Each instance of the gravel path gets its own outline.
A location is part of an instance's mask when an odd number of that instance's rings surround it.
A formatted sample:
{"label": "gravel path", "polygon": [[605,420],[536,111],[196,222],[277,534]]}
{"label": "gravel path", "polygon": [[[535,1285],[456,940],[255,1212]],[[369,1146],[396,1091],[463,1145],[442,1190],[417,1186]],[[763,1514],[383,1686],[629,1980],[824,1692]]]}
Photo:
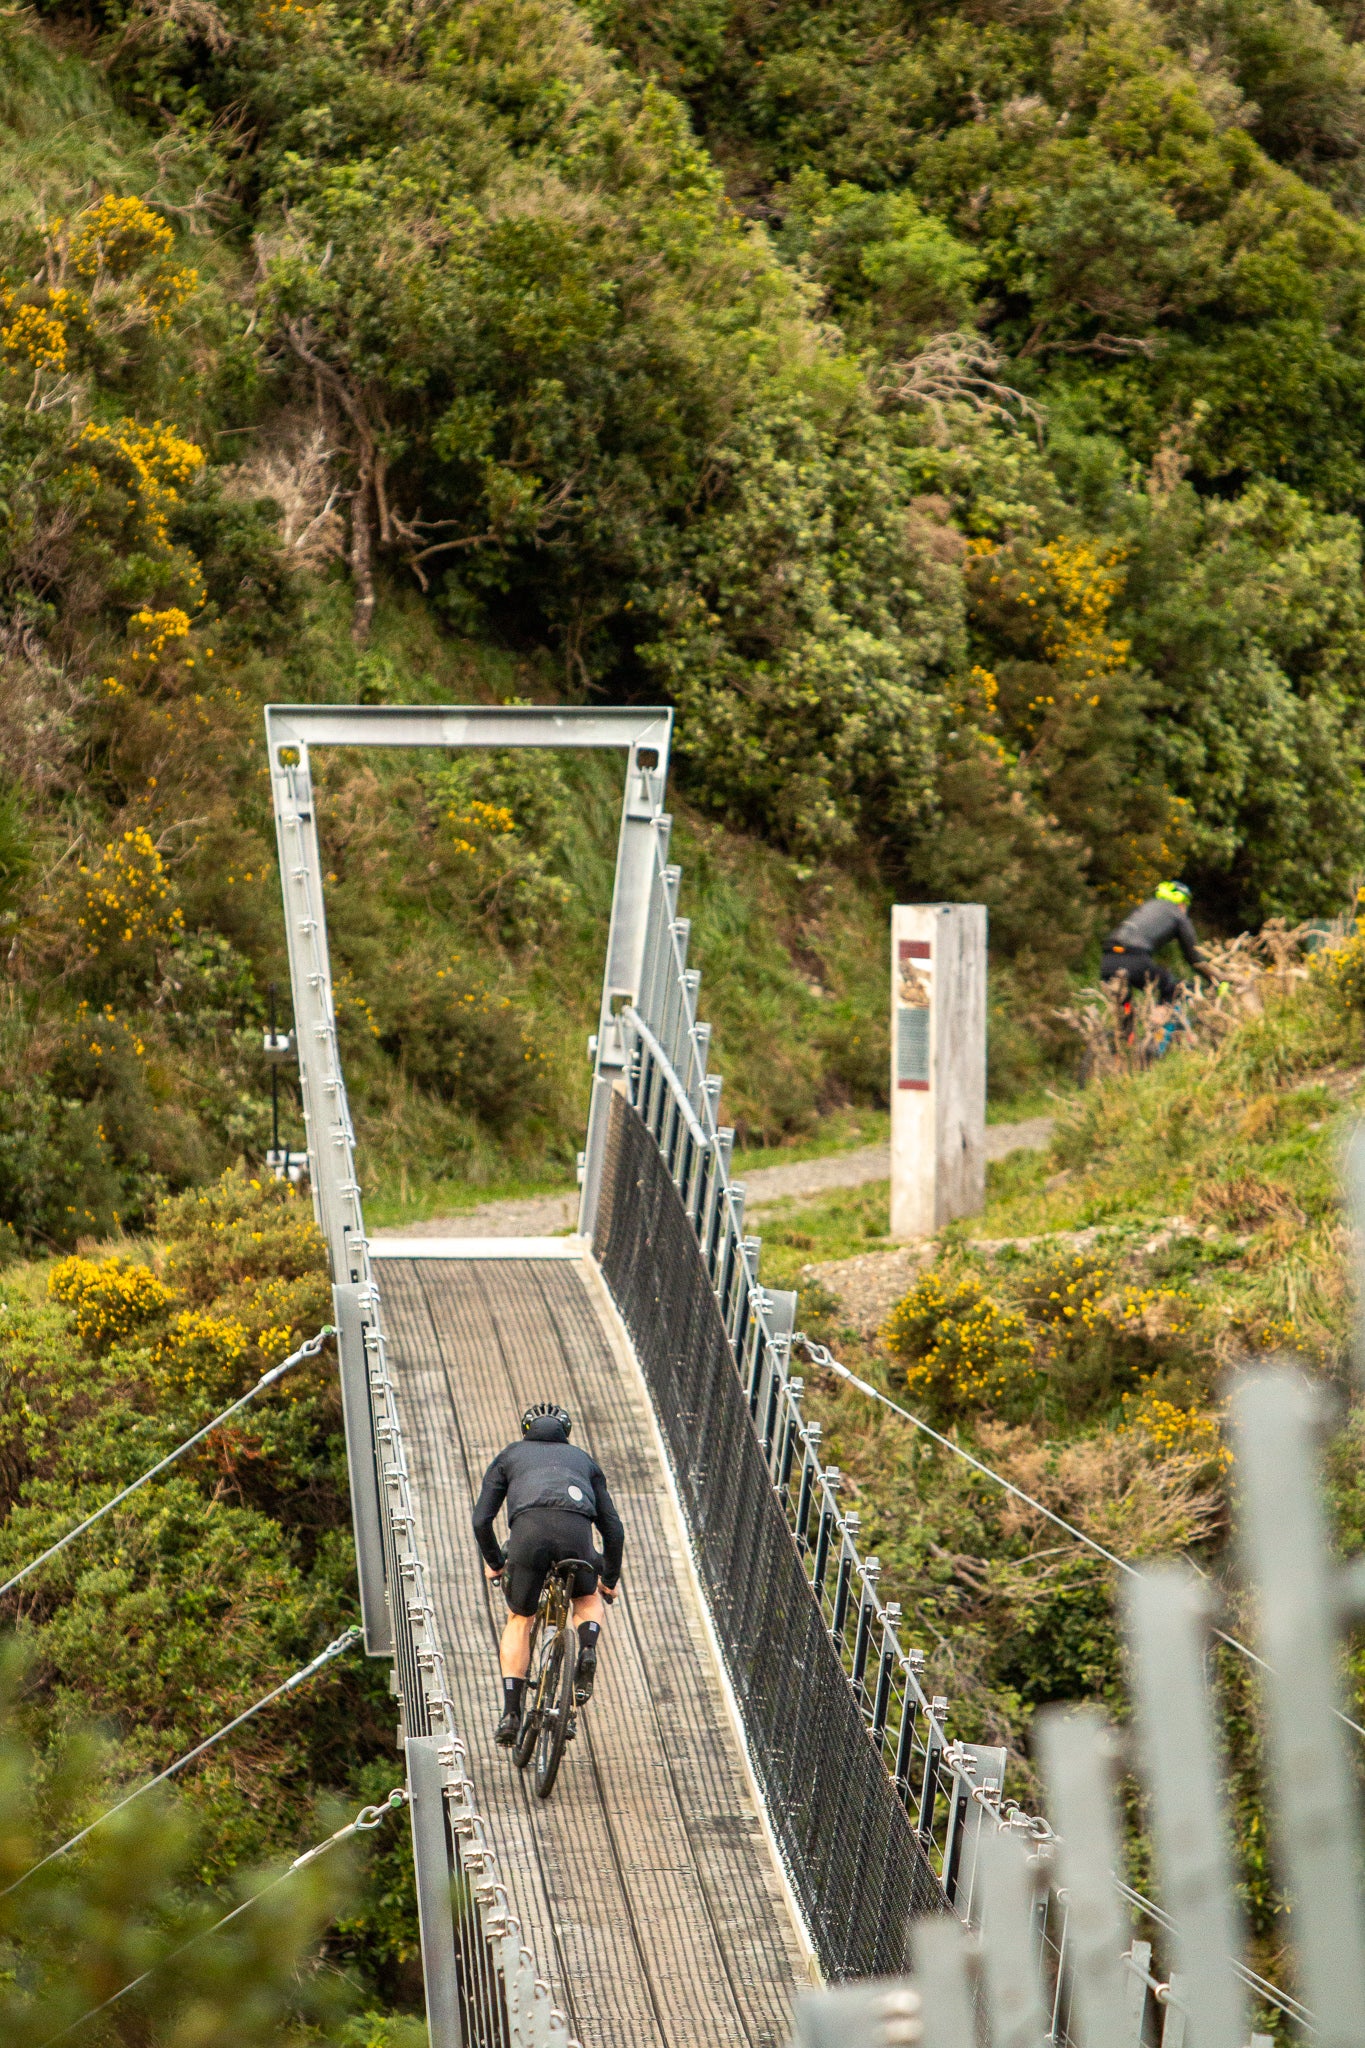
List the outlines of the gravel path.
{"label": "gravel path", "polygon": [[[373,1231],[375,1238],[548,1236],[574,1228],[579,1200],[575,1190],[540,1197],[494,1201],[465,1212]],[[744,1177],[747,1217],[752,1217],[781,1201],[810,1198],[836,1189],[857,1187],[889,1178],[889,1147],[871,1146],[802,1162],[788,1162],[746,1170]],[[1045,1150],[1050,1140],[1055,1119],[1042,1117],[986,1127],[986,1158],[995,1161],[1017,1150]]]}

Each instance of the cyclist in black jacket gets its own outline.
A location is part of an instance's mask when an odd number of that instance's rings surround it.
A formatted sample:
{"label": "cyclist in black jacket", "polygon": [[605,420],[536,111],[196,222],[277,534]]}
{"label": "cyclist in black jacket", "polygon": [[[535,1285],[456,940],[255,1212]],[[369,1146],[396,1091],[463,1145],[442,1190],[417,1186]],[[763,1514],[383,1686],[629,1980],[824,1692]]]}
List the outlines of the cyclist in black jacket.
{"label": "cyclist in black jacket", "polygon": [[1130,913],[1104,943],[1100,972],[1103,981],[1125,973],[1130,990],[1154,985],[1161,1002],[1170,1003],[1181,985],[1170,968],[1153,956],[1174,939],[1189,966],[1198,973],[1207,973],[1206,963],[1199,952],[1196,933],[1188,912],[1192,892],[1184,882],[1170,881],[1159,884],[1154,897]]}
{"label": "cyclist in black jacket", "polygon": [[[573,1616],[579,1639],[575,1692],[580,1705],[590,1697],[595,1674],[598,1636],[605,1614],[604,1602],[617,1598],[625,1533],[600,1467],[588,1453],[570,1444],[571,1416],[555,1403],[536,1403],[522,1414],[522,1439],[506,1447],[488,1466],[472,1519],[489,1580],[505,1579],[509,1614],[499,1647],[505,1706],[495,1737],[508,1748],[516,1739],[529,1668],[531,1627],[546,1575],[553,1564],[568,1557],[585,1560],[573,1583]],[[504,1551],[492,1531],[495,1518],[505,1503],[508,1522],[508,1544]],[[594,1523],[603,1536],[603,1551],[599,1556],[591,1536]]]}

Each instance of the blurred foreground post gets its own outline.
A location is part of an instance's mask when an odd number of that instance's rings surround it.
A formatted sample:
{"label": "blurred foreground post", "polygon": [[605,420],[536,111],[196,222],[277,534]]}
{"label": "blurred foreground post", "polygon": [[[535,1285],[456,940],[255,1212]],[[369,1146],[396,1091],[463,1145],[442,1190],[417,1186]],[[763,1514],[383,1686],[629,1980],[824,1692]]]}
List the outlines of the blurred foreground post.
{"label": "blurred foreground post", "polygon": [[983,1208],[985,1183],[986,981],[987,911],[974,904],[895,905],[891,929],[891,1236],[902,1241],[933,1235],[944,1223]]}
{"label": "blurred foreground post", "polygon": [[[1252,1968],[1239,1906],[1213,1649],[1218,1611],[1210,1587],[1178,1562],[1146,1566],[1126,1583],[1125,1607],[1135,1710],[1126,1738],[1094,1708],[1044,1710],[1035,1731],[1055,1833],[1006,1810],[980,1843],[979,1924],[910,1929],[916,1981],[820,1994],[804,2001],[796,2020],[796,2048],[893,2048],[1217,2048],[1273,2048],[1251,2011],[1273,2009],[1282,2040],[1325,2048],[1360,2048],[1365,2039],[1365,1860],[1357,1788],[1359,1726],[1343,1714],[1342,1634],[1360,1617],[1365,1573],[1334,1558],[1320,1492],[1319,1447],[1332,1405],[1296,1364],[1249,1369],[1232,1382],[1230,1404],[1239,1488],[1236,1555],[1255,1621],[1272,1864],[1288,1905],[1281,1926],[1293,1991],[1269,1983]],[[1144,1900],[1122,1880],[1120,1766],[1142,1790],[1161,1903]],[[1156,1940],[1136,1939],[1129,1914],[1136,1907]],[[945,1955],[958,1975],[943,1996]]]}

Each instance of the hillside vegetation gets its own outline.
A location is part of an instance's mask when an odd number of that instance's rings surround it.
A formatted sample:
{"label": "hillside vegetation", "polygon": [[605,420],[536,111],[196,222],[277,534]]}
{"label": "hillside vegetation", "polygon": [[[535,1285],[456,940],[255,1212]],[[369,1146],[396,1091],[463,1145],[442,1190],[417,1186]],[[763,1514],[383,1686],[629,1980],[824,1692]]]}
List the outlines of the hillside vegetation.
{"label": "hillside vegetation", "polygon": [[[666,700],[677,708],[676,840],[729,1113],[751,1146],[805,1140],[885,1104],[885,912],[892,897],[981,899],[992,915],[992,1084],[1004,1098],[1047,1080],[1074,1042],[1057,1018],[1116,913],[1178,867],[1216,930],[1338,914],[1364,863],[1365,26],[1345,0],[968,0],[952,12],[881,0],[674,0],[672,7],[478,0],[47,0],[0,13],[0,927],[0,1552],[14,1564],[205,1418],[326,1313],[321,1252],[302,1201],[261,1176],[270,1111],[259,1036],[284,965],[259,711],[265,701]],[[1127,1555],[1185,1542],[1217,1567],[1229,1473],[1218,1430],[1218,1369],[1268,1343],[1339,1377],[1344,1331],[1333,1147],[1359,1083],[1359,966],[1349,945],[1334,968],[1222,1043],[1085,1091],[1050,1160],[1001,1168],[986,1220],[950,1234],[869,1366]],[[573,1176],[619,794],[600,761],[372,755],[318,762],[339,1017],[371,1214],[394,1219]],[[294,1669],[354,1613],[334,1382],[319,1367],[42,1574],[6,1609],[28,1661],[14,1710],[54,1838],[68,1798],[90,1810]],[[1117,1691],[1107,1579],[914,1448],[903,1424],[816,1392],[893,1586],[957,1702],[958,1725],[1021,1742],[1042,1700]],[[391,1703],[356,1658],[200,1770],[185,1795],[203,1827],[180,1872],[210,1884],[312,1838],[318,1796],[375,1797],[391,1782]],[[398,1829],[325,1955],[361,2011],[415,2008],[413,1910]],[[886,1223],[875,1189],[800,1214],[767,1233],[770,1275],[878,1242]],[[1249,1893],[1274,1962],[1247,1700],[1235,1693]],[[1361,1540],[1353,1418],[1337,1455],[1343,1539]],[[82,1776],[62,1744],[93,1713],[103,1732]]]}
{"label": "hillside vegetation", "polygon": [[[252,1042],[281,963],[257,711],[266,698],[667,697],[680,712],[677,789],[708,884],[699,915],[741,1123],[769,1141],[881,1089],[876,932],[889,894],[982,897],[993,914],[998,1083],[1019,1087],[1060,1045],[1052,1012],[1104,920],[1178,863],[1215,923],[1334,911],[1365,850],[1360,757],[1362,427],[1360,68],[1353,24],[1304,1],[1149,11],[1126,0],[933,12],[703,6],[624,16],[538,0],[483,9],[91,1],[1,20],[0,373],[1,883],[9,932],[0,1211],[28,1241],[149,1219],[157,1198],[264,1147],[263,1085]],[[347,761],[325,770],[340,984],[372,1189],[562,1176],[575,1148],[613,795],[588,768]],[[747,1056],[756,1016],[779,1065]]]}
{"label": "hillside vegetation", "polygon": [[[1018,1154],[991,1168],[987,1210],[942,1232],[901,1301],[874,1331],[840,1299],[850,1254],[876,1255],[888,1240],[885,1184],[765,1218],[762,1276],[772,1285],[801,1285],[803,1322],[842,1360],[1116,1556],[1132,1562],[1182,1551],[1223,1591],[1236,1635],[1255,1641],[1225,1558],[1237,1469],[1223,1428],[1227,1373],[1259,1355],[1288,1357],[1330,1391],[1329,1497],[1338,1542],[1346,1556],[1365,1548],[1361,1456],[1365,1411],[1351,1366],[1353,1249],[1341,1206],[1342,1153],[1365,1102],[1365,940],[1358,935],[1317,958],[1305,979],[1268,975],[1255,1013],[1210,1049],[1177,1050],[1143,1072],[1117,1074],[1086,1089],[1061,1115],[1050,1154]],[[883,1562],[882,1592],[903,1604],[907,1637],[925,1651],[934,1688],[952,1700],[951,1726],[963,1737],[1009,1744],[1013,1796],[1035,1800],[1027,1731],[1040,1706],[1080,1698],[1100,1699],[1121,1720],[1128,1714],[1113,1566],[866,1397],[803,1366],[827,1455],[861,1517],[860,1545]],[[1217,1673],[1226,1720],[1243,1894],[1267,1973],[1282,1981],[1285,1905],[1270,1871],[1260,1782],[1255,1675],[1241,1658],[1220,1650]],[[1365,1704],[1365,1661],[1357,1645],[1346,1667],[1353,1715]],[[1133,1880],[1146,1888],[1145,1846],[1133,1837]]]}

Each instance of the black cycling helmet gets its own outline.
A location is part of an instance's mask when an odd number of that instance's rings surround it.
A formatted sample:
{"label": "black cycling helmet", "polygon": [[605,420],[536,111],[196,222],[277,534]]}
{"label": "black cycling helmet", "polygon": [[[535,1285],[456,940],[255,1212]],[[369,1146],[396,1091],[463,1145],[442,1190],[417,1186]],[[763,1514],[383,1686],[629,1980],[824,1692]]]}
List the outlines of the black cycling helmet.
{"label": "black cycling helmet", "polygon": [[572,1424],[570,1414],[557,1403],[539,1402],[530,1405],[521,1416],[521,1429],[523,1436],[528,1434],[534,1422],[541,1419],[549,1419],[562,1426],[566,1439],[571,1433]]}

